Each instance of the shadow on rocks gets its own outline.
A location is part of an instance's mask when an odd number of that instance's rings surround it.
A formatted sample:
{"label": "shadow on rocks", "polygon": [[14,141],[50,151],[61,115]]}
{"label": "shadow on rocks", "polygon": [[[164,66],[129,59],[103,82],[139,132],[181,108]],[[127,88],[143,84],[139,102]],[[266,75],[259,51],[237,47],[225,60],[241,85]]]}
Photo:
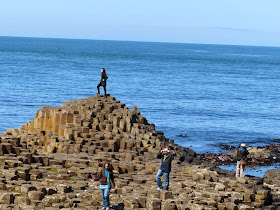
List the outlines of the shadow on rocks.
{"label": "shadow on rocks", "polygon": [[120,203],[117,205],[115,205],[111,207],[111,209],[118,210],[124,210],[124,203]]}

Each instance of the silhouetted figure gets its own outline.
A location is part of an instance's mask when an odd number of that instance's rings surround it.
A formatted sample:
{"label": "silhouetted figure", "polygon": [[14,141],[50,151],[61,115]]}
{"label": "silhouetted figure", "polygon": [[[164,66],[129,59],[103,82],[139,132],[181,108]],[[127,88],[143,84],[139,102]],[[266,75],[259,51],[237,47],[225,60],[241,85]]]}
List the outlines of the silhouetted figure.
{"label": "silhouetted figure", "polygon": [[98,94],[100,94],[100,90],[99,87],[102,86],[103,86],[104,90],[105,97],[107,96],[106,91],[106,81],[108,78],[107,74],[106,76],[106,72],[105,68],[102,68],[101,71],[101,80],[97,87],[98,91]]}

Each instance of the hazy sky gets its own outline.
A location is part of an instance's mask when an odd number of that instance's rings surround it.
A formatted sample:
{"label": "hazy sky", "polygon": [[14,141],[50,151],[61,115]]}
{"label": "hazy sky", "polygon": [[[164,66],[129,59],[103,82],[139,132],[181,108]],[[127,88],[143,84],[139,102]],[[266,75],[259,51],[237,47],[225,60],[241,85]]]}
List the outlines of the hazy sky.
{"label": "hazy sky", "polygon": [[19,36],[42,37],[76,38],[87,39],[120,40],[198,43],[223,44],[259,45],[280,46],[280,0],[172,0],[143,0],[139,1],[127,0],[104,0],[102,1],[90,0],[0,0],[0,36]]}

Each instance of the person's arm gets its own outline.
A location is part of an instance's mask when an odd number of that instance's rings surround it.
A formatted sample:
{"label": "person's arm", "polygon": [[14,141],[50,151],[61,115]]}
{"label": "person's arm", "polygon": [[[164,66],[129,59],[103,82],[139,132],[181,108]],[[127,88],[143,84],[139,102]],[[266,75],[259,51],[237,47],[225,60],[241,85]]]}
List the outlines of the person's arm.
{"label": "person's arm", "polygon": [[163,157],[162,151],[161,151],[157,154],[157,158],[160,159]]}
{"label": "person's arm", "polygon": [[242,152],[241,150],[241,159],[246,159],[248,154],[248,152],[245,148]]}
{"label": "person's arm", "polygon": [[102,176],[102,170],[101,170],[97,178],[93,179],[96,181],[100,180]]}
{"label": "person's arm", "polygon": [[109,78],[108,77],[107,75],[102,73],[102,80],[105,81]]}
{"label": "person's arm", "polygon": [[237,151],[237,157],[236,155],[237,161],[239,159],[241,155],[240,152],[240,148],[238,147],[236,151]]}
{"label": "person's arm", "polygon": [[110,177],[112,184],[112,185],[115,189],[116,187],[114,179],[113,171],[112,170]]}
{"label": "person's arm", "polygon": [[172,161],[174,158],[174,156],[172,152],[169,152],[169,154]]}

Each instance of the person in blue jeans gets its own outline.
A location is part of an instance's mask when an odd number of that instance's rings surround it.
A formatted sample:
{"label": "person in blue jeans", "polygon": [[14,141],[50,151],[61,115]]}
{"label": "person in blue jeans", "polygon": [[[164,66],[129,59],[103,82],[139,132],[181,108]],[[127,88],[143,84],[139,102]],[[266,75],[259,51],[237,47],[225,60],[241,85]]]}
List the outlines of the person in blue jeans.
{"label": "person in blue jeans", "polygon": [[115,187],[115,189],[117,189],[115,186],[113,171],[111,166],[109,163],[105,162],[103,167],[99,175],[96,179],[92,179],[91,182],[100,180],[100,184],[99,186],[101,191],[103,204],[103,208],[101,209],[105,209],[108,210],[110,207],[109,195],[111,187]]}
{"label": "person in blue jeans", "polygon": [[[160,159],[161,159],[161,166],[156,176],[156,179],[158,187],[157,190],[168,190],[169,188],[169,176],[171,169],[171,163],[174,158],[173,154],[170,151],[168,146],[165,147],[165,148],[160,151],[157,155],[157,158]],[[161,177],[163,174],[165,182],[165,187],[163,188],[161,180]]]}

